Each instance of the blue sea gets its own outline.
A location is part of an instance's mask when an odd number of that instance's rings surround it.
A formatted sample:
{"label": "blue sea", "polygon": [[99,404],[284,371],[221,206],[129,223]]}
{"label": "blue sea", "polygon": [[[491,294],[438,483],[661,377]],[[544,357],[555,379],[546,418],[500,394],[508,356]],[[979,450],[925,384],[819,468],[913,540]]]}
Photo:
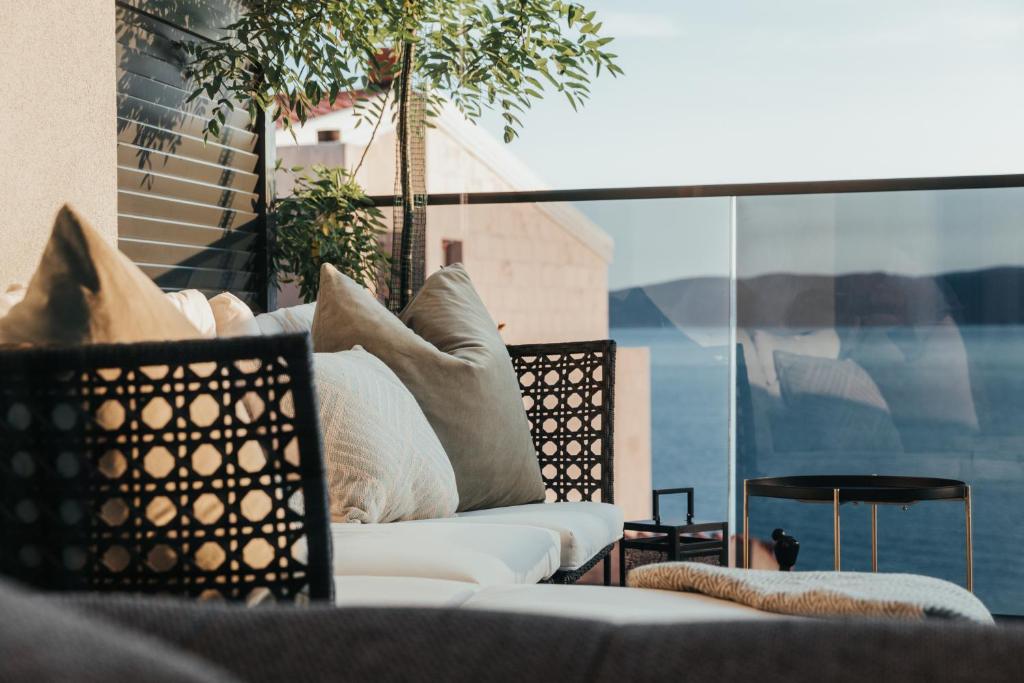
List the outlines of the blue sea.
{"label": "blue sea", "polygon": [[[937,433],[931,424],[897,423],[904,446],[898,452],[866,455],[854,449],[833,448],[826,452],[759,453],[741,436],[737,446],[737,477],[839,472],[935,476],[962,479],[972,485],[974,533],[974,591],[994,613],[1024,615],[1024,449],[1024,344],[1024,326],[961,328],[965,354],[970,357],[971,380],[981,425],[968,435]],[[674,328],[619,328],[610,330],[621,347],[649,347],[651,355],[651,411],[653,483],[655,487],[695,486],[697,516],[708,521],[728,518],[728,430],[730,391],[728,336],[725,329],[689,330],[690,336]],[[963,584],[965,575],[964,508],[961,502],[932,502],[909,507],[883,506],[879,508],[879,570],[921,573]],[[832,506],[756,498],[751,507],[752,534],[767,539],[774,527],[783,527],[802,542],[797,570],[832,569]],[[870,571],[870,508],[847,505],[842,508],[843,570]],[[818,415],[812,405],[806,415],[773,425],[777,444],[789,429],[796,439]],[[890,367],[872,366],[875,375],[892,377],[909,371],[904,365]],[[682,499],[666,505],[668,513],[682,513]],[[948,392],[936,391],[934,401],[950,401]]]}

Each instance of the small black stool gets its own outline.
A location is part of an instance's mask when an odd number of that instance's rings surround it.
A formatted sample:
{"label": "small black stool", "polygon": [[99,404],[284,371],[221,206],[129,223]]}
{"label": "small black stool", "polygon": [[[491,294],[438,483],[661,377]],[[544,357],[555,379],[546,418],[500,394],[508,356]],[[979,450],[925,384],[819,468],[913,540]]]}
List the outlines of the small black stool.
{"label": "small black stool", "polygon": [[[717,556],[722,566],[728,566],[728,522],[694,522],[694,489],[690,487],[654,490],[652,494],[652,506],[654,520],[626,521],[623,530],[645,532],[654,535],[631,538],[624,536],[619,545],[619,563],[620,585],[625,586],[627,550],[633,550],[655,552],[661,555],[660,562],[681,561]],[[685,522],[662,521],[659,508],[659,498],[663,495],[687,494],[687,512]],[[697,534],[716,531],[721,532],[721,539],[702,537]]]}

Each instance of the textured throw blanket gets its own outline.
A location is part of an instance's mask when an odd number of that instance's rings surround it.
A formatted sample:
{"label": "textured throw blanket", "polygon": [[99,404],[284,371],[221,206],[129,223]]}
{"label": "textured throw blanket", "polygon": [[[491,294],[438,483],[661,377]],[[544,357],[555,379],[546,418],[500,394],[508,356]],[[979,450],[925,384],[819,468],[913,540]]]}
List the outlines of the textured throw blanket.
{"label": "textured throw blanket", "polygon": [[773,613],[811,617],[859,617],[919,620],[927,618],[963,619],[986,624],[994,623],[992,616],[980,600],[963,588],[944,580],[912,574],[883,574],[848,572],[787,572],[737,569],[690,562],[669,562],[642,566],[631,571],[626,584],[632,587],[693,592],[728,600]]}

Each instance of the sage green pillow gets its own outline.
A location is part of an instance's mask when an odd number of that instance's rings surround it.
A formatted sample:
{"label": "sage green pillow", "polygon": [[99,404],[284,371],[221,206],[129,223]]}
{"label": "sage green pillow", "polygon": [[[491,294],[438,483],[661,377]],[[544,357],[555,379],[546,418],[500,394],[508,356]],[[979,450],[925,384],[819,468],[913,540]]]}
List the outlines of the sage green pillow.
{"label": "sage green pillow", "polygon": [[415,397],[444,448],[454,470],[459,497],[458,511],[490,508],[544,501],[545,493],[536,453],[511,359],[495,325],[461,265],[450,266],[430,276],[415,299],[396,318],[365,289],[328,264],[322,267],[318,301],[312,331],[315,352],[343,351],[359,345],[388,365]]}

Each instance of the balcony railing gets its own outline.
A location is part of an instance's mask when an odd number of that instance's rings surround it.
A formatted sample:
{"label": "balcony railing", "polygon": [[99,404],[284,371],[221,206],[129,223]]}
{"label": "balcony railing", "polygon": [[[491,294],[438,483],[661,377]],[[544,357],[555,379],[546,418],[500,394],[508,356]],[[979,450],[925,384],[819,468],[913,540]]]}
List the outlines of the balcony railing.
{"label": "balcony railing", "polygon": [[[617,396],[617,498],[632,516],[645,514],[649,487],[696,485],[698,517],[737,521],[735,492],[745,477],[822,473],[926,475],[964,479],[973,486],[975,506],[975,591],[995,613],[1024,614],[1024,566],[1005,560],[1024,536],[1024,333],[1024,175],[825,182],[448,194],[429,197],[427,272],[455,253],[465,262],[510,343],[611,336],[619,342],[621,363]],[[963,511],[955,506],[879,510],[879,564],[882,571],[913,571],[963,581]],[[802,540],[801,569],[831,568],[831,519],[814,508],[759,501],[753,536],[767,538],[774,526],[783,526]],[[844,513],[844,569],[870,571],[870,511],[856,508]]]}

